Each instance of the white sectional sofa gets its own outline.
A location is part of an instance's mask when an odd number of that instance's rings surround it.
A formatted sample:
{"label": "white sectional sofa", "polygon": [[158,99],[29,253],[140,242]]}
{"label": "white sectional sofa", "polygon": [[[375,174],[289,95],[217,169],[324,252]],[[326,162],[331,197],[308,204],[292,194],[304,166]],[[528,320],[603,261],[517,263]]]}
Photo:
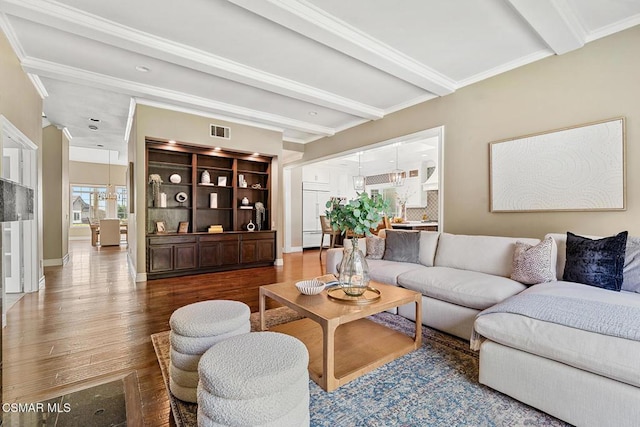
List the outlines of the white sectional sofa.
{"label": "white sectional sofa", "polygon": [[[454,235],[454,234],[420,231],[419,263],[400,262],[385,260],[368,259],[371,280],[378,282],[405,287],[422,293],[422,314],[423,324],[465,339],[470,339],[476,315],[481,311],[501,301],[526,289],[525,285],[510,279],[515,241],[523,241],[530,244],[538,244],[539,239],[486,236]],[[327,252],[327,273],[336,273],[342,257],[343,250],[335,247]],[[406,306],[398,309],[400,315],[415,320],[413,307]]]}
{"label": "white sectional sofa", "polygon": [[[474,343],[480,344],[480,382],[572,424],[580,426],[640,426],[640,341],[602,334],[509,312],[478,314],[485,310],[492,311],[495,304],[529,295],[552,296],[550,304],[563,309],[567,297],[591,310],[588,304],[604,302],[609,312],[623,311],[630,314],[622,327],[635,330],[640,338],[640,292],[616,292],[582,284],[562,281],[565,264],[566,234],[550,234],[557,246],[556,281],[527,286],[510,279],[515,243],[520,241],[535,245],[539,239],[457,235],[445,233],[420,232],[419,263],[411,263],[383,260],[368,260],[371,280],[404,287],[421,292],[423,296],[423,324],[470,340],[475,322]],[[336,273],[342,257],[342,249],[330,249],[327,256],[327,273]],[[399,307],[397,314],[415,320],[410,307]]]}
{"label": "white sectional sofa", "polygon": [[[475,323],[475,331],[486,339],[480,347],[480,382],[530,405],[577,426],[640,426],[640,341],[602,334],[518,314],[497,312],[479,316]],[[521,294],[549,296],[550,303],[565,311],[567,299],[574,299],[580,304],[593,302],[606,304],[607,312],[640,310],[640,293],[622,291],[616,292],[582,284],[562,281],[565,264],[566,234],[548,234],[557,242],[557,282],[542,283],[530,287]],[[640,330],[640,316],[630,319],[625,328]],[[585,311],[595,306],[585,305]]]}

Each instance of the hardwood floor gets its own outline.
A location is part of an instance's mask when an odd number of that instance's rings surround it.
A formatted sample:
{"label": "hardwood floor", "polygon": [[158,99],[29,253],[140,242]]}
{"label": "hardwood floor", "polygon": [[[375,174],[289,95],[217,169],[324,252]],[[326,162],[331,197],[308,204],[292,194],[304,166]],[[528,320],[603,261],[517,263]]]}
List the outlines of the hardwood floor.
{"label": "hardwood floor", "polygon": [[143,417],[147,426],[173,425],[165,387],[150,338],[151,334],[169,329],[168,320],[174,310],[187,304],[208,299],[233,299],[247,303],[252,311],[258,311],[258,287],[264,284],[315,277],[324,272],[324,257],[321,265],[317,250],[285,255],[283,267],[268,267],[135,283],[128,273],[125,247],[92,247],[89,242],[70,242],[70,261],[66,266],[45,268],[46,286],[37,293],[27,294],[7,312],[7,325],[3,331],[3,402],[38,402],[61,394],[135,371],[138,375]]}

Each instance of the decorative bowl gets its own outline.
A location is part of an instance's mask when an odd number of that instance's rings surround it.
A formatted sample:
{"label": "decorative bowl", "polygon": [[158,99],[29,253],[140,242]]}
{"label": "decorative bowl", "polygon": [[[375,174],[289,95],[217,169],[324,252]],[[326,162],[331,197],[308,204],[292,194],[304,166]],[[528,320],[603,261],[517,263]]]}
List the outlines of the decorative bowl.
{"label": "decorative bowl", "polygon": [[181,176],[177,174],[172,174],[169,178],[170,182],[176,184],[181,183]]}
{"label": "decorative bowl", "polygon": [[326,285],[321,282],[317,280],[313,279],[314,280],[306,280],[297,282],[296,285],[297,289],[303,294],[308,295],[315,295],[321,293],[324,289]]}

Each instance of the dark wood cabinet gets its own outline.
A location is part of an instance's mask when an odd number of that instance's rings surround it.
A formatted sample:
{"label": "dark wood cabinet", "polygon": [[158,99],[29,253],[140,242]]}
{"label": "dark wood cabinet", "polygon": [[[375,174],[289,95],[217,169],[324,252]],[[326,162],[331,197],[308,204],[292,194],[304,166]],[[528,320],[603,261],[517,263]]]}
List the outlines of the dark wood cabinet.
{"label": "dark wood cabinet", "polygon": [[[271,157],[246,154],[180,144],[171,144],[157,140],[147,140],[146,161],[147,174],[150,182],[146,192],[147,274],[150,279],[258,266],[271,265],[275,260],[275,231],[270,231],[271,217]],[[157,233],[157,222],[164,222],[167,233]],[[186,222],[188,233],[177,233],[180,224]],[[223,232],[209,233],[210,226],[220,226]],[[161,180],[160,187],[154,190],[151,180],[152,175],[155,181]],[[158,200],[158,193],[165,194]]]}
{"label": "dark wood cabinet", "polygon": [[270,233],[251,233],[253,234],[243,236],[243,239],[241,243],[241,263],[252,263],[272,261],[275,260],[275,241],[274,236]]}
{"label": "dark wood cabinet", "polygon": [[200,236],[200,262],[199,267],[204,268],[231,265],[231,266],[239,264],[239,243],[238,236],[234,234],[228,235],[223,233],[222,235]]}
{"label": "dark wood cabinet", "polygon": [[275,260],[276,231],[260,231],[258,232],[234,232],[210,234],[206,233],[200,233],[155,235],[147,237],[147,273],[149,279],[204,273],[260,266],[272,265]]}

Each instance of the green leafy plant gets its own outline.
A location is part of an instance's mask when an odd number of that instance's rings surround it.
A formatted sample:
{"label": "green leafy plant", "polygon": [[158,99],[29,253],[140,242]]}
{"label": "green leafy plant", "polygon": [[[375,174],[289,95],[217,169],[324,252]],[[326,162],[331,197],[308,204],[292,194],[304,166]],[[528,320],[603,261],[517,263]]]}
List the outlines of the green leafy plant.
{"label": "green leafy plant", "polygon": [[370,229],[376,227],[381,220],[383,213],[389,209],[389,202],[382,199],[382,197],[371,197],[365,192],[360,192],[358,197],[344,204],[340,204],[338,200],[330,201],[326,203],[326,214],[334,230],[339,230],[344,234],[348,231],[352,231],[356,236],[371,235]]}

